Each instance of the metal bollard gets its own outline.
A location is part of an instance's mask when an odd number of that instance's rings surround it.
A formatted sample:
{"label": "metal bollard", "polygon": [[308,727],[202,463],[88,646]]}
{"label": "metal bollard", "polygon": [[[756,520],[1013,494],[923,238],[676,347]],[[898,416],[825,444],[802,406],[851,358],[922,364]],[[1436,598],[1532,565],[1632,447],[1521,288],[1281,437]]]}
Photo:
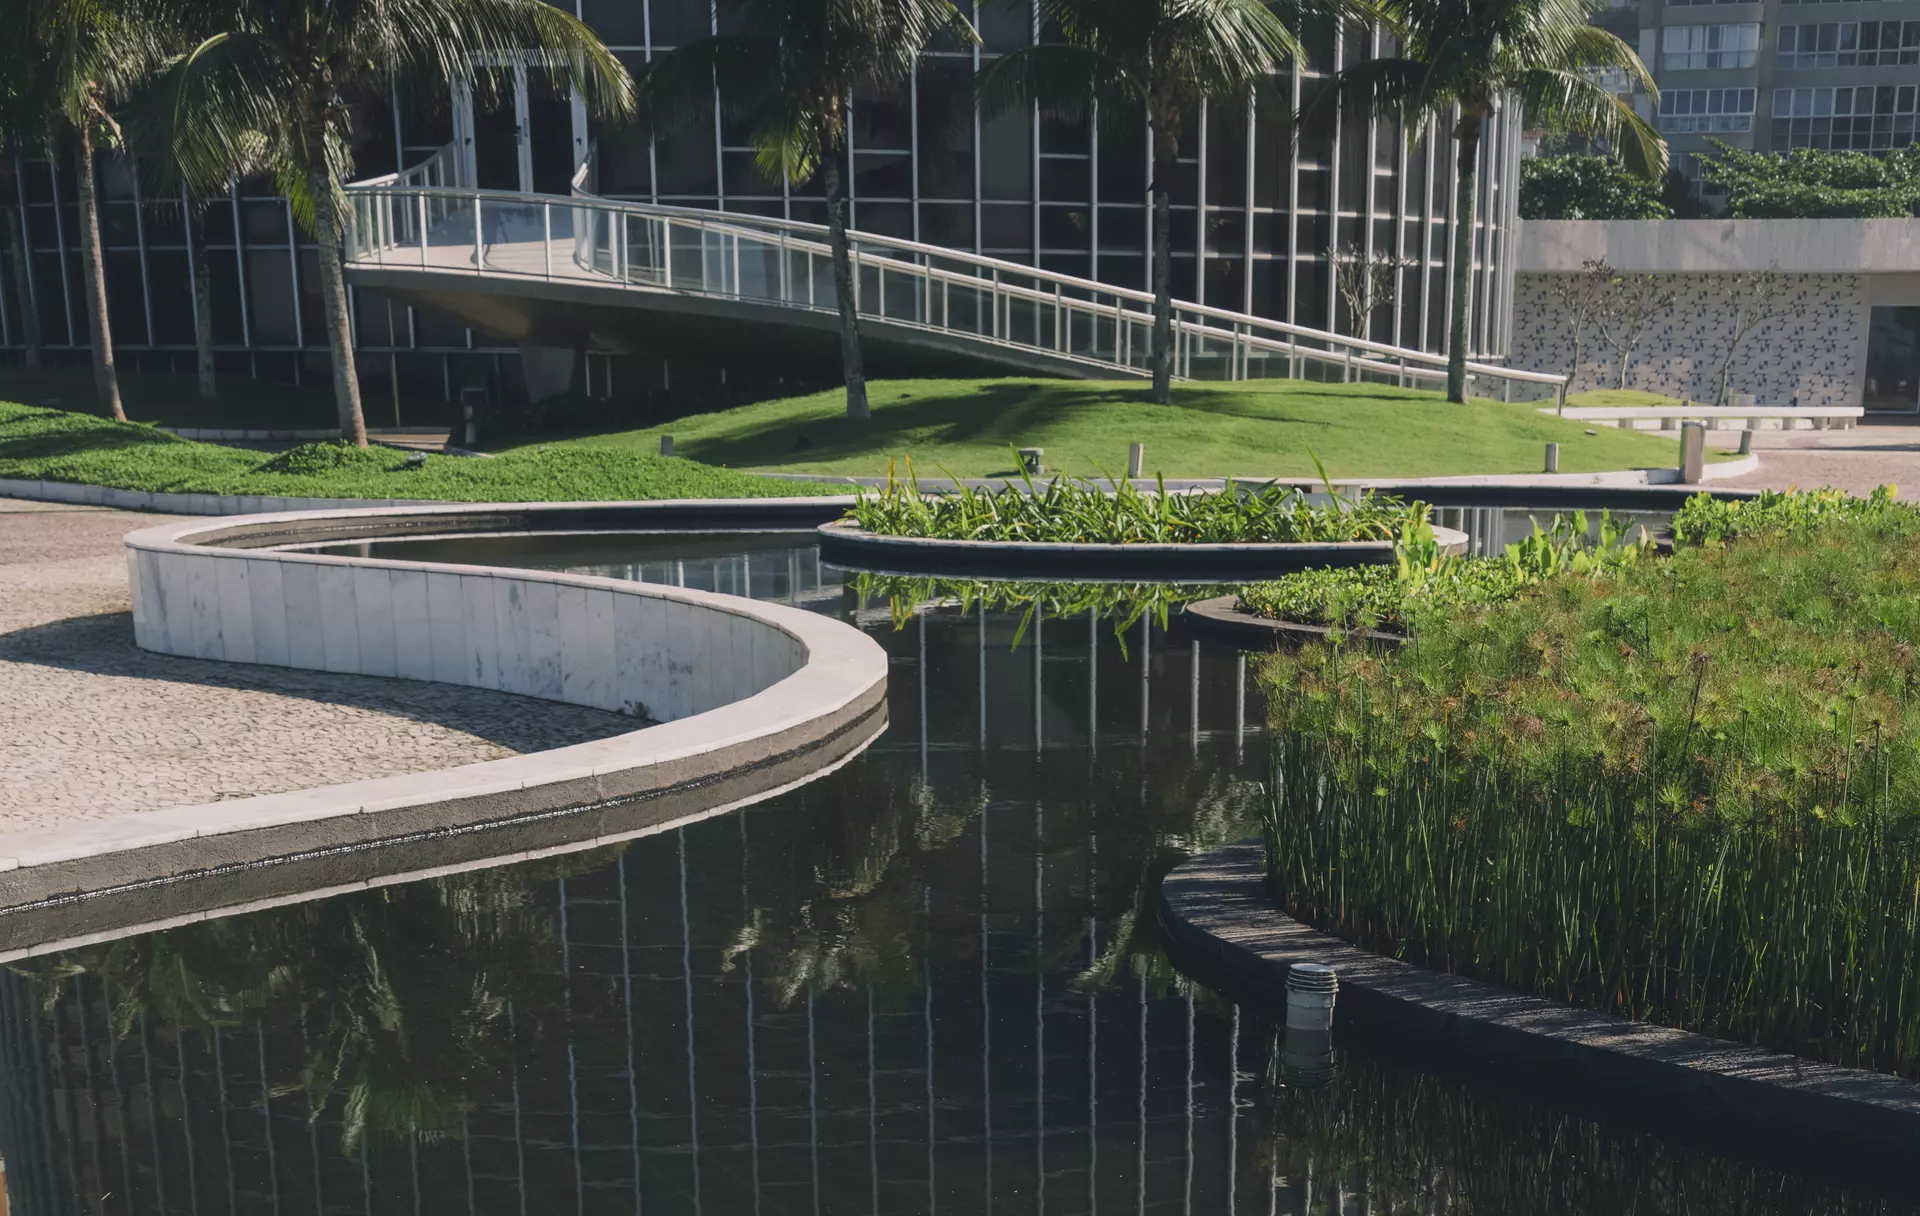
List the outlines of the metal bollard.
{"label": "metal bollard", "polygon": [[1544,472],[1550,474],[1557,473],[1559,469],[1559,449],[1560,445],[1556,442],[1547,442],[1545,446],[1544,465]]}
{"label": "metal bollard", "polygon": [[1144,456],[1144,445],[1140,443],[1130,443],[1127,467],[1127,477],[1132,478],[1139,478],[1143,476]]}
{"label": "metal bollard", "polygon": [[660,455],[666,457],[670,457],[674,455],[674,437],[670,434],[662,434],[660,438]]}
{"label": "metal bollard", "polygon": [[1754,435],[1753,429],[1749,428],[1741,431],[1738,449],[1738,453],[1743,456],[1751,454]]}
{"label": "metal bollard", "polygon": [[1297,962],[1289,967],[1287,977],[1287,1014],[1286,1025],[1288,1032],[1330,1032],[1338,985],[1336,972],[1328,965]]}

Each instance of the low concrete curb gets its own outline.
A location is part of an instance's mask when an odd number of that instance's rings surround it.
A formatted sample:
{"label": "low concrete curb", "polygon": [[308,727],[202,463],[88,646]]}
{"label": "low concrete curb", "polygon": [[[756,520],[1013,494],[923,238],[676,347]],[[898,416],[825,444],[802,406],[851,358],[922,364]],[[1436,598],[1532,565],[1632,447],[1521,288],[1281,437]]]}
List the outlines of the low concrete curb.
{"label": "low concrete curb", "polygon": [[[838,521],[818,527],[821,560],[840,567],[880,573],[1065,581],[1076,579],[1124,579],[1144,581],[1233,582],[1273,577],[1310,568],[1380,564],[1392,560],[1393,544],[1387,541],[1298,544],[1096,544],[945,540],[871,534],[850,521]],[[1464,552],[1469,538],[1457,530],[1435,527],[1436,539],[1451,552]]]}
{"label": "low concrete curb", "polygon": [[1163,882],[1158,915],[1169,952],[1181,967],[1254,1003],[1284,1007],[1286,972],[1295,963],[1313,962],[1335,967],[1341,984],[1336,1018],[1380,1026],[1438,1052],[1479,1054],[1583,1087],[1632,1089],[1721,1118],[1733,1118],[1846,1147],[1846,1151],[1911,1153],[1920,1148],[1920,1086],[1894,1076],[1838,1067],[1658,1026],[1619,1020],[1478,981],[1420,968],[1355,947],[1302,925],[1275,908],[1266,891],[1264,845],[1253,839],[1196,856],[1172,871]]}
{"label": "low concrete curb", "polygon": [[[1189,603],[1183,608],[1182,617],[1187,630],[1195,637],[1244,650],[1268,651],[1286,643],[1300,643],[1325,639],[1332,630],[1329,626],[1271,619],[1242,611],[1237,607],[1238,595],[1229,595]],[[1405,635],[1375,630],[1343,630],[1345,636],[1382,648],[1397,648],[1406,641]]]}
{"label": "low concrete curb", "polygon": [[[675,587],[553,572],[344,557],[259,547],[411,529],[442,532],[524,528],[528,522],[724,516],[726,506],[765,515],[767,502],[392,508],[165,525],[128,537],[136,639],[143,648],[193,657],[450,682],[611,709],[643,709],[660,723],[598,741],[450,769],[70,824],[57,829],[0,836],[0,952],[17,953],[144,923],[350,881],[622,835],[758,799],[805,780],[864,747],[886,723],[887,654],[875,641],[843,622],[790,607]],[[798,500],[797,509],[818,512],[817,500]]]}

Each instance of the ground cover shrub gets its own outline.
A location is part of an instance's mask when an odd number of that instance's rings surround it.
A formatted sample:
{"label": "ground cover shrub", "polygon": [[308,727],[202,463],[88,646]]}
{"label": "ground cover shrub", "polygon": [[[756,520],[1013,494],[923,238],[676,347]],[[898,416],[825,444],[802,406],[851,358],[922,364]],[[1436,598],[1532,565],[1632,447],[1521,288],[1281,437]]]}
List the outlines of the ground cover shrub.
{"label": "ground cover shrub", "polygon": [[1373,495],[1317,505],[1293,486],[1228,484],[1224,492],[1169,493],[1161,480],[1155,493],[1142,492],[1125,479],[1102,481],[1059,476],[1040,484],[1023,475],[1023,484],[984,489],[962,486],[950,494],[923,494],[910,460],[902,477],[890,463],[887,483],[876,492],[861,491],[848,517],[868,532],[892,536],[979,541],[1126,544],[1163,543],[1314,543],[1392,540],[1413,518],[1424,519],[1425,506]]}
{"label": "ground cover shrub", "polygon": [[[1269,658],[1262,670],[1274,733],[1267,829],[1273,894],[1292,914],[1370,949],[1576,1004],[1868,1068],[1920,1075],[1920,722],[1913,711],[1920,612],[1920,512],[1870,502],[1865,508],[1769,502],[1725,515],[1742,533],[1736,543],[1682,543],[1670,559],[1550,578],[1505,604],[1432,607],[1407,645],[1388,655],[1320,643]],[[1819,525],[1760,527],[1819,513]]]}
{"label": "ground cover shrub", "polygon": [[365,499],[424,499],[458,501],[555,501],[774,496],[845,492],[843,488],[813,483],[776,480],[642,452],[558,446],[520,449],[490,459],[426,455],[379,447],[360,449],[338,443],[308,444],[277,454],[185,440],[152,427],[55,410],[0,403],[0,478],[82,483],[139,491]]}
{"label": "ground cover shrub", "polygon": [[1624,527],[1604,511],[1591,538],[1586,513],[1577,511],[1570,517],[1556,516],[1545,529],[1535,519],[1532,534],[1497,556],[1470,557],[1441,554],[1429,528],[1409,530],[1396,544],[1395,562],[1385,565],[1305,570],[1240,589],[1238,605],[1242,611],[1273,619],[1349,628],[1407,630],[1425,607],[1455,608],[1500,603],[1514,598],[1528,587],[1566,572],[1597,573],[1637,561],[1648,551],[1650,540],[1644,529]]}
{"label": "ground cover shrub", "polygon": [[1720,500],[1702,492],[1688,500],[1672,519],[1671,530],[1676,544],[1712,544],[1764,533],[1806,533],[1840,520],[1879,521],[1895,528],[1914,517],[1915,507],[1895,500],[1893,487],[1881,486],[1863,499],[1835,489],[1786,492],[1765,491],[1751,499]]}

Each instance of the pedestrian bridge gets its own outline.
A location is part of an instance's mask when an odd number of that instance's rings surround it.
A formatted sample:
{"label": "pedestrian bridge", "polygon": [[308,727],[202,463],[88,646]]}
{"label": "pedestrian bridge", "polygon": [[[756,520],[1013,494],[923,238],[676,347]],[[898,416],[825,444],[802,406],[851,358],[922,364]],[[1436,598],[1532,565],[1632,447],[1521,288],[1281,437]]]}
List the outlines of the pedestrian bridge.
{"label": "pedestrian bridge", "polygon": [[[613,351],[644,350],[730,360],[787,359],[838,364],[838,305],[826,228],[793,220],[602,199],[583,190],[584,169],[571,197],[483,190],[460,185],[452,149],[444,149],[410,171],[353,184],[344,253],[350,281],[525,343]],[[873,375],[1022,374],[1114,379],[1148,376],[1153,303],[1151,294],[909,240],[853,231],[854,286],[866,356]],[[1173,314],[1174,376],[1202,380],[1277,378],[1376,381],[1421,388],[1444,385],[1445,357],[1216,308],[1176,301]],[[1565,377],[1469,362],[1470,392],[1508,400],[1552,399],[1565,392]]]}

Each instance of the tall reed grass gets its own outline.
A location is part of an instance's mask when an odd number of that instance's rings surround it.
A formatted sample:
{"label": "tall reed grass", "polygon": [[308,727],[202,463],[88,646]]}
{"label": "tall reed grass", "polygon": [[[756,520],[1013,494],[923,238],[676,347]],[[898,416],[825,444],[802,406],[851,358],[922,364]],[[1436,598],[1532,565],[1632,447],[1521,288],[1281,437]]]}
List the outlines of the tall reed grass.
{"label": "tall reed grass", "polygon": [[1920,614],[1920,515],[1904,509],[1677,549],[1673,559],[1551,579],[1504,605],[1431,611],[1409,645],[1388,656],[1319,645],[1271,658],[1263,670],[1275,732],[1267,825],[1274,894],[1296,916],[1372,949],[1577,1004],[1869,1068],[1920,1076],[1920,725],[1912,711]]}
{"label": "tall reed grass", "polygon": [[1585,512],[1554,516],[1545,528],[1535,518],[1530,536],[1507,546],[1501,555],[1475,557],[1443,553],[1426,523],[1410,524],[1396,540],[1393,564],[1306,569],[1240,589],[1238,605],[1242,611],[1272,619],[1343,627],[1408,629],[1426,606],[1453,608],[1501,603],[1515,598],[1526,588],[1567,573],[1605,575],[1650,553],[1652,540],[1643,527],[1625,525],[1603,510],[1591,532]]}

